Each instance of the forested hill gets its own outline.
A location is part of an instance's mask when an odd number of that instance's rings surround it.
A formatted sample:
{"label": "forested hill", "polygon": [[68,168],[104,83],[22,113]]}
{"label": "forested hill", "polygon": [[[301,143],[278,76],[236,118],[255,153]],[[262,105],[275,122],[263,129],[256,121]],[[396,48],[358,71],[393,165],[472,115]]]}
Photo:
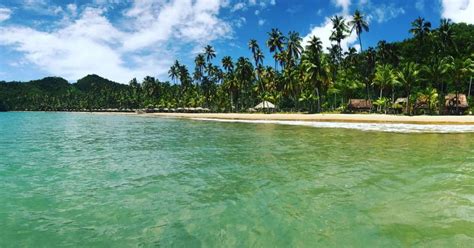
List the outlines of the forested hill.
{"label": "forested hill", "polygon": [[[365,34],[369,29],[363,15],[356,11],[351,22],[337,15],[331,19],[333,26],[331,45],[326,51],[318,37],[313,36],[305,48],[302,43],[302,37],[296,32],[289,32],[286,36],[276,28],[268,32],[268,39],[261,48],[257,40],[250,40],[248,57],[233,58],[224,55],[221,61],[215,60],[216,52],[210,44],[194,59],[195,65],[192,70],[176,61],[168,71],[171,83],[159,81],[152,77],[146,77],[140,82],[133,78],[126,86],[95,75],[89,75],[72,84],[61,78],[53,77],[27,82],[0,82],[0,111],[24,110],[63,111],[74,111],[116,109],[132,109],[154,107],[206,107],[218,112],[244,111],[264,100],[274,103],[280,110],[317,112],[342,110],[346,107],[349,99],[370,99],[381,113],[390,108],[397,98],[407,99],[406,112],[415,112],[416,106],[422,106],[428,113],[442,113],[446,95],[453,93],[467,95],[472,108],[472,78],[474,74],[474,25],[453,23],[448,20],[441,20],[439,27],[434,28],[429,21],[419,17],[413,21],[408,32],[412,34],[412,38],[392,43],[380,40],[375,47],[364,47],[360,54],[353,48],[343,52],[341,45],[342,40],[356,30],[361,46]],[[265,55],[275,61],[274,65],[268,66],[263,64]]]}
{"label": "forested hill", "polygon": [[126,109],[138,107],[137,99],[132,98],[137,90],[133,86],[121,84],[114,82],[96,75],[90,75],[78,80],[77,83],[71,84],[65,79],[58,77],[47,77],[40,80],[35,80],[27,82],[8,82],[0,81],[0,110],[7,111],[19,110],[42,111],[61,111],[84,110],[114,108]]}

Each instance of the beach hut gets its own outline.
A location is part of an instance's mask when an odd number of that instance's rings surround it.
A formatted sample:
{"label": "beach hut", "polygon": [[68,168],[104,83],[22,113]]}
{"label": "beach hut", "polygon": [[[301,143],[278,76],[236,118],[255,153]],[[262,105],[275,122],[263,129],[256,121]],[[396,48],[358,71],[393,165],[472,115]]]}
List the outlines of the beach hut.
{"label": "beach hut", "polygon": [[266,111],[266,110],[270,111],[274,111],[276,108],[274,104],[270,102],[266,101],[264,101],[256,105],[253,109],[254,109],[258,111]]}
{"label": "beach hut", "polygon": [[467,98],[465,94],[454,94],[452,93],[445,96],[445,104],[446,112],[449,114],[461,114],[465,112],[468,108],[469,106],[467,100]]}
{"label": "beach hut", "polygon": [[371,108],[372,110],[373,105],[371,100],[361,99],[350,99],[349,101],[348,108],[349,112],[370,112]]}

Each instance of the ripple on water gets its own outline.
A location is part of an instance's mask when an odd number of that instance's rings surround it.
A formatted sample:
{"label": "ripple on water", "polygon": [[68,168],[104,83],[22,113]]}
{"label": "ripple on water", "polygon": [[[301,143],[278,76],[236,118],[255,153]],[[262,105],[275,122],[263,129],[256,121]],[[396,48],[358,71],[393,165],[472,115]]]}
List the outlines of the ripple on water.
{"label": "ripple on water", "polygon": [[[355,246],[359,247],[374,246],[452,246],[469,247],[474,241],[474,196],[473,192],[474,170],[474,133],[447,134],[423,133],[363,132],[349,128],[311,128],[311,125],[344,125],[327,123],[301,123],[309,126],[250,123],[230,123],[150,118],[59,113],[0,113],[0,199],[1,247],[18,246],[28,247],[45,246],[156,246],[255,247]],[[398,131],[407,127],[391,126]]]}

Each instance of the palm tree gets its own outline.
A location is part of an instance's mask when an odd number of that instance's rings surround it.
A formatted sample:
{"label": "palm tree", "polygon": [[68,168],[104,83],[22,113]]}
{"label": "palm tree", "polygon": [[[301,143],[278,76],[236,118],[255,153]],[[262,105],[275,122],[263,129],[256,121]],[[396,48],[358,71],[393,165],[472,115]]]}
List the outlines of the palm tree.
{"label": "palm tree", "polygon": [[248,96],[251,90],[254,73],[253,72],[254,69],[251,63],[248,59],[249,58],[239,57],[236,64],[235,73],[235,79],[237,80],[238,84],[237,96],[240,103],[239,108],[243,106],[249,105],[249,101]]}
{"label": "palm tree", "polygon": [[351,31],[355,30],[358,37],[360,46],[360,50],[362,51],[362,47],[361,36],[362,32],[364,31],[368,32],[369,30],[368,22],[365,20],[365,16],[358,10],[356,10],[352,18],[354,18],[348,23],[350,27],[351,26],[352,26]]}
{"label": "palm tree", "polygon": [[205,46],[204,50],[204,54],[206,58],[207,63],[210,63],[211,60],[216,57],[216,54],[214,48],[210,45],[206,45],[208,46]]}
{"label": "palm tree", "polygon": [[290,31],[288,35],[288,39],[286,44],[287,48],[287,66],[290,65],[295,65],[297,60],[300,58],[303,49],[301,44],[302,40],[298,32],[292,31]]}
{"label": "palm tree", "polygon": [[[322,78],[324,74],[326,67],[323,66],[322,60],[321,56],[325,56],[322,53],[322,42],[318,37],[314,36],[310,38],[310,39],[303,55],[302,61],[302,65],[304,69],[304,74],[305,81],[309,81],[315,89],[317,104],[317,112],[321,111],[320,89],[322,82]],[[304,99],[310,99],[309,97]]]}
{"label": "palm tree", "polygon": [[[471,77],[474,73],[474,60],[470,58],[464,59],[459,58],[455,59],[453,56],[449,56],[443,59],[444,68],[443,72],[449,74],[454,81],[456,92],[456,98],[459,99],[459,92],[461,89],[461,82],[466,79]],[[458,110],[458,101],[455,102],[456,112],[460,111]]]}
{"label": "palm tree", "polygon": [[413,34],[415,38],[417,38],[423,40],[430,31],[431,29],[431,24],[429,21],[425,21],[425,19],[420,17],[419,16],[416,20],[411,23],[412,27],[409,31],[409,32]]}
{"label": "palm tree", "polygon": [[398,72],[397,77],[398,77],[397,81],[402,84],[405,88],[405,89],[407,96],[407,101],[406,112],[411,115],[410,106],[410,100],[412,89],[419,81],[420,79],[419,77],[420,69],[419,65],[413,62],[408,62],[401,65],[401,69]]}
{"label": "palm tree", "polygon": [[275,70],[276,70],[277,64],[277,53],[283,51],[283,46],[285,42],[285,38],[281,32],[280,33],[279,29],[273,28],[268,34],[269,37],[266,43],[266,44],[269,49],[271,53],[274,53],[275,66]]}
{"label": "palm tree", "polygon": [[374,79],[373,84],[378,85],[380,89],[380,92],[379,99],[382,99],[383,95],[383,92],[384,88],[388,87],[392,87],[392,103],[393,101],[393,90],[394,86],[397,82],[397,79],[392,66],[388,64],[378,64],[376,67],[375,75]]}
{"label": "palm tree", "polygon": [[438,30],[441,47],[443,48],[443,54],[445,54],[446,55],[453,47],[456,51],[457,50],[456,45],[454,41],[454,37],[455,37],[454,31],[452,27],[453,25],[449,19],[441,19],[440,24],[440,26]]}
{"label": "palm tree", "polygon": [[224,83],[230,94],[231,111],[234,107],[234,92],[236,88],[236,80],[234,80],[233,72],[234,66],[232,59],[230,56],[224,56],[222,59],[222,67],[226,70],[226,74],[224,77]]}
{"label": "palm tree", "polygon": [[424,54],[425,48],[426,47],[424,43],[426,41],[426,37],[427,37],[431,30],[431,23],[425,20],[424,18],[418,17],[416,20],[411,23],[412,28],[408,31],[412,34],[413,34],[418,43],[418,47],[417,51],[419,52],[419,55],[417,59],[419,63],[421,58]]}
{"label": "palm tree", "polygon": [[224,56],[222,59],[222,65],[225,70],[229,73],[233,70],[234,66],[232,60],[233,59],[229,56]]}
{"label": "palm tree", "polygon": [[337,60],[339,63],[342,57],[342,50],[341,41],[347,37],[348,29],[348,28],[345,22],[345,19],[341,16],[336,15],[332,18],[331,18],[333,29],[330,38],[331,41],[336,41],[337,43],[337,49],[336,53]]}
{"label": "palm tree", "polygon": [[203,69],[205,65],[205,58],[203,54],[198,54],[195,59],[194,61],[195,63],[196,68],[197,68],[202,72]]}
{"label": "palm tree", "polygon": [[178,79],[179,75],[179,71],[181,66],[178,60],[175,61],[175,62],[170,68],[168,72],[169,77],[176,83],[176,79]]}
{"label": "palm tree", "polygon": [[422,80],[433,85],[437,88],[437,91],[440,98],[438,102],[439,102],[440,106],[439,105],[440,109],[441,110],[444,103],[442,100],[444,99],[445,91],[444,83],[445,71],[446,66],[444,63],[447,61],[439,59],[435,57],[428,63],[421,68],[422,69],[421,74],[422,72]]}
{"label": "palm tree", "polygon": [[255,67],[257,67],[263,63],[264,56],[256,40],[255,39],[251,39],[248,44],[253,56],[255,64]]}
{"label": "palm tree", "polygon": [[323,46],[322,47],[322,42],[318,37],[314,36],[312,36],[309,41],[307,46],[306,49],[309,50],[313,51],[314,53],[318,53],[318,54],[322,52]]}

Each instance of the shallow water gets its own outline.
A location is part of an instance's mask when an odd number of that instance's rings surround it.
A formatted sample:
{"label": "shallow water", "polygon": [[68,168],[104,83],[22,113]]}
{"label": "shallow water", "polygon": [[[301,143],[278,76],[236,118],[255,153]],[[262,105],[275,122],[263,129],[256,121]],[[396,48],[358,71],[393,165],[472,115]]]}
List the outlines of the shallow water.
{"label": "shallow water", "polygon": [[178,247],[248,247],[380,246],[469,247],[474,241],[474,134],[407,134],[272,124],[232,123],[72,113],[0,113],[0,247],[102,246],[107,247],[149,246]]}

